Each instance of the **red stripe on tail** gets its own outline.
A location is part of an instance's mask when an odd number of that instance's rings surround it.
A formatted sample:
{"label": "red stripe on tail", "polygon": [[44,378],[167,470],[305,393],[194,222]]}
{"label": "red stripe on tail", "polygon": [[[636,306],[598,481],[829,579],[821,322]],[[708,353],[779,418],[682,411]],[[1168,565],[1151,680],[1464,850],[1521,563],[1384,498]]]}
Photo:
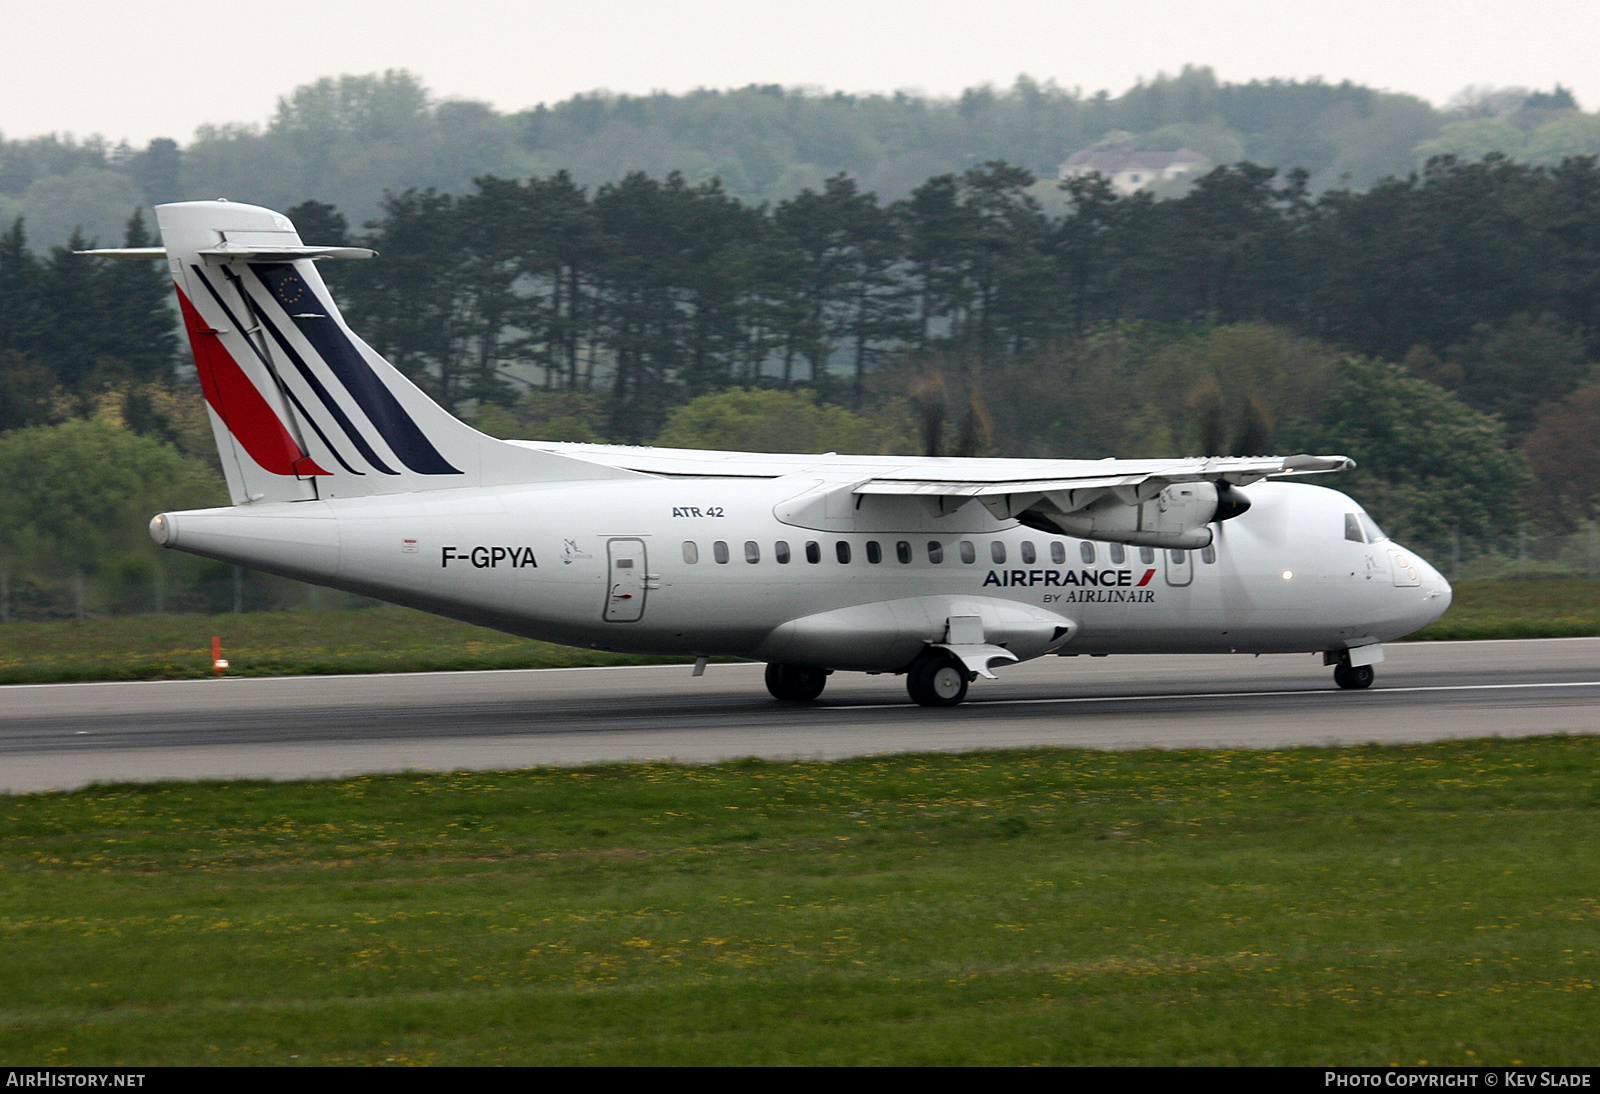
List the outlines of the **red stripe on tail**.
{"label": "red stripe on tail", "polygon": [[281,420],[223,345],[217,332],[206,325],[180,287],[177,294],[205,398],[254,461],[270,473],[287,476],[329,475],[299,447]]}

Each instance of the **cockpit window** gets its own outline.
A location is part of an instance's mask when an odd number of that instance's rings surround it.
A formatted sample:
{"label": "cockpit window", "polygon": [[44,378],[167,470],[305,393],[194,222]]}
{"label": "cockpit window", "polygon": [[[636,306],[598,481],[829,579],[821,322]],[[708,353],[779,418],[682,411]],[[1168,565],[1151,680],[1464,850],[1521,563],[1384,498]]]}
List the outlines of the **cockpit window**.
{"label": "cockpit window", "polygon": [[1386,535],[1366,513],[1362,512],[1360,518],[1367,535],[1368,542],[1374,543],[1389,539]]}
{"label": "cockpit window", "polygon": [[1365,543],[1366,540],[1358,513],[1345,513],[1344,518],[1344,539],[1359,543]]}

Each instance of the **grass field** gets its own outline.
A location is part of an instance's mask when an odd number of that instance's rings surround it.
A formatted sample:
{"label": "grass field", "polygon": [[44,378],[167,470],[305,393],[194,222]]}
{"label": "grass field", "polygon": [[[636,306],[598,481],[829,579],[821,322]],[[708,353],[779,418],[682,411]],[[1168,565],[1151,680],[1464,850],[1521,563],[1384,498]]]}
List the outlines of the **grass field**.
{"label": "grass field", "polygon": [[[0,626],[0,684],[86,680],[193,678],[211,674],[211,637],[220,635],[232,675],[269,675],[554,667],[655,662],[671,659],[629,657],[529,641],[401,608],[381,607],[363,610],[233,614],[214,616],[149,616],[53,623],[13,623]],[[1447,617],[1415,636],[1422,640],[1600,635],[1600,581],[1548,579],[1544,580],[1460,583]]]}
{"label": "grass field", "polygon": [[260,676],[555,667],[663,662],[673,659],[633,657],[537,642],[403,608],[384,606],[368,609],[229,614],[213,616],[158,615],[65,622],[24,622],[0,626],[0,684],[56,681],[195,678],[210,675],[212,636],[221,637],[230,675]]}
{"label": "grass field", "polygon": [[1595,982],[1600,975],[1600,738],[1551,738],[1272,752],[1029,752],[881,757],[836,764],[746,763],[362,778],[330,783],[108,787],[0,800],[0,1058],[14,1065],[632,1063],[1197,1064],[1592,1063],[1600,1054]]}
{"label": "grass field", "polygon": [[1410,637],[1414,640],[1453,640],[1503,638],[1600,636],[1600,581],[1571,578],[1552,579],[1456,582],[1452,606],[1442,619]]}

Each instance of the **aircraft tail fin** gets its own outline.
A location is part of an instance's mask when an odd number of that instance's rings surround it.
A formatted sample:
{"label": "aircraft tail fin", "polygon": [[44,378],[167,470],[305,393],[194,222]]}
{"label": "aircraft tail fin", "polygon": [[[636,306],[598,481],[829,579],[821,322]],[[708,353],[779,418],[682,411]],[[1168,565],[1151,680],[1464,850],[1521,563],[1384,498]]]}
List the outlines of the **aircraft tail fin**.
{"label": "aircraft tail fin", "polygon": [[518,446],[486,436],[450,415],[352,332],[337,309],[315,266],[315,259],[372,257],[362,248],[305,246],[287,217],[268,209],[221,200],[158,205],[157,220],[234,503],[307,500],[472,486],[627,477],[635,474],[571,457]]}

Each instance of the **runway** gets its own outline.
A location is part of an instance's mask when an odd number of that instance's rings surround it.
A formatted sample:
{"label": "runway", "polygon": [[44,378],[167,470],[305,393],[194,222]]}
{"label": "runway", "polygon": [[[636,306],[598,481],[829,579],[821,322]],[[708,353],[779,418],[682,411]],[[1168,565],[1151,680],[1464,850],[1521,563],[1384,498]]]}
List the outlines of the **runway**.
{"label": "runway", "polygon": [[837,673],[820,701],[810,705],[781,704],[766,696],[760,665],[713,665],[698,679],[684,666],[17,686],[0,688],[0,791],[21,792],[75,788],[91,782],[213,778],[312,778],[407,770],[485,769],[653,760],[708,762],[734,758],[825,759],[889,752],[1052,746],[1099,748],[1276,747],[1600,731],[1600,638],[1390,645],[1370,692],[1339,692],[1319,658],[1307,655],[1054,657],[998,670],[1000,681],[977,681],[960,708],[928,710],[909,703],[900,677]]}

